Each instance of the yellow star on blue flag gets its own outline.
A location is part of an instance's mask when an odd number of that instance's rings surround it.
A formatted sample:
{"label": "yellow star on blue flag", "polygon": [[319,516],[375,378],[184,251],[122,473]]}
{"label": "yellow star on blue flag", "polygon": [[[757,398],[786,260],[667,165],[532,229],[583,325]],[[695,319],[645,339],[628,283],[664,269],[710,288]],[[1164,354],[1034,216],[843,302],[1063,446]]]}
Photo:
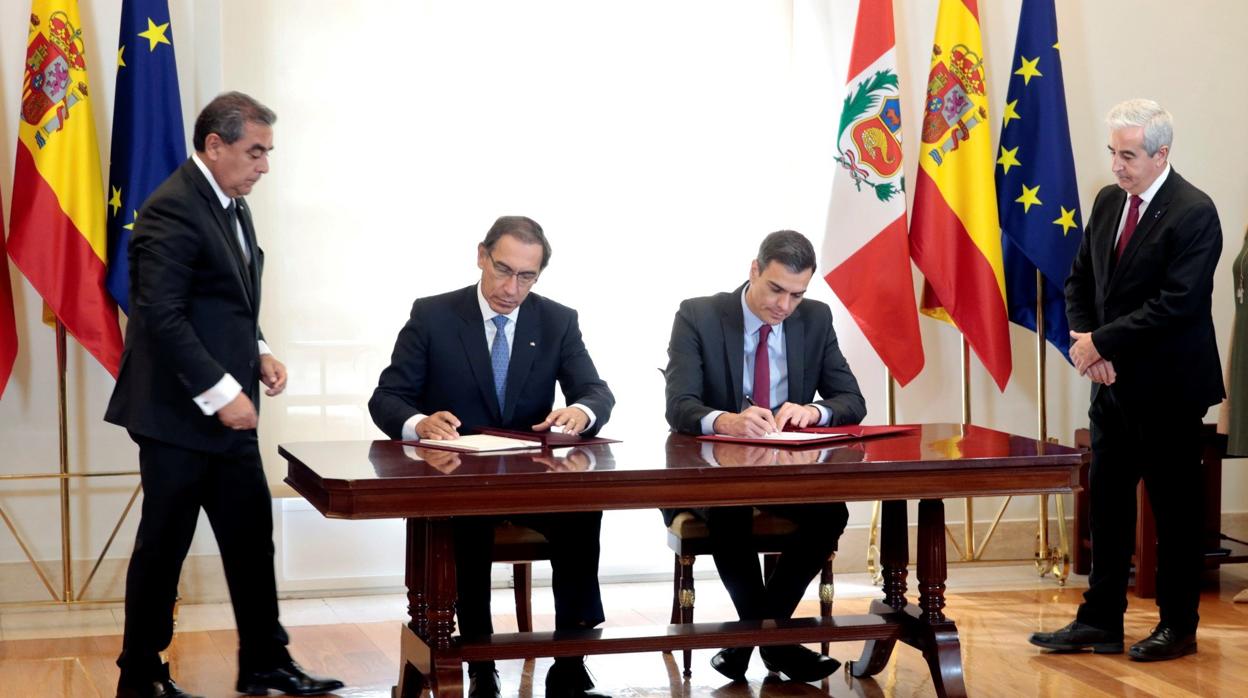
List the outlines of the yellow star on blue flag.
{"label": "yellow star on blue flag", "polygon": [[[1068,356],[1069,340],[1065,310],[1064,283],[1080,244],[1082,227],[1062,74],[1054,0],[1023,0],[1013,63],[1018,68],[1010,77],[1002,126],[996,183],[1008,308],[1011,321],[1036,331],[1037,304],[1043,302],[1045,338]],[[1043,277],[1043,299],[1037,297],[1037,270]],[[1021,160],[1013,155],[1019,152],[1026,154]]]}
{"label": "yellow star on blue flag", "polygon": [[[122,4],[109,179],[113,215],[108,220],[109,235],[107,289],[122,310],[128,312],[129,281],[127,248],[131,233],[146,198],[178,167],[188,158],[176,69],[174,47],[167,0],[123,0]],[[136,36],[147,41],[150,51],[143,53],[141,44],[124,54],[127,42],[133,45]],[[121,210],[133,211],[128,221],[117,213]]]}

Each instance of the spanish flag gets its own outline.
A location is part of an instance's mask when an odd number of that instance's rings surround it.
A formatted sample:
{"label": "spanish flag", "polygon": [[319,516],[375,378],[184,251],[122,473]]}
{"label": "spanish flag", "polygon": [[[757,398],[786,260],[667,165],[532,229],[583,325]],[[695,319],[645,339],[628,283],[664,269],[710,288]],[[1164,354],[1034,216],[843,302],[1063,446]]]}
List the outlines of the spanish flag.
{"label": "spanish flag", "polygon": [[107,241],[105,203],[97,138],[92,113],[84,42],[76,0],[34,0],[28,26],[28,44],[21,93],[21,108],[8,253],[64,327],[115,377],[118,370],[122,347],[116,306],[104,288]]}
{"label": "spanish flag", "polygon": [[919,163],[910,231],[911,256],[926,278],[921,312],[955,324],[1003,391],[1012,369],[1000,232],[994,181],[994,164],[981,35],[976,0],[940,0],[919,149]]}
{"label": "spanish flag", "polygon": [[3,394],[16,359],[18,343],[12,293],[7,258],[5,254],[5,238],[3,221],[0,219],[0,397]]}

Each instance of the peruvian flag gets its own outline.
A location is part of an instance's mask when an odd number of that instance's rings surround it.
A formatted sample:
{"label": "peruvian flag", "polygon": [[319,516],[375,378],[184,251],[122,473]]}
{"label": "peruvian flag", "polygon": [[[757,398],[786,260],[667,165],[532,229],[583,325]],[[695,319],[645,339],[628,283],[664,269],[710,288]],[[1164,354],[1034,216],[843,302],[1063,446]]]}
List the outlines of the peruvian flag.
{"label": "peruvian flag", "polygon": [[830,215],[822,249],[823,276],[862,330],[863,334],[900,385],[905,385],[921,371],[924,362],[910,262],[902,160],[901,116],[893,21],[892,0],[861,0],[848,72],[847,91],[839,123],[835,159],[839,166],[833,185]]}

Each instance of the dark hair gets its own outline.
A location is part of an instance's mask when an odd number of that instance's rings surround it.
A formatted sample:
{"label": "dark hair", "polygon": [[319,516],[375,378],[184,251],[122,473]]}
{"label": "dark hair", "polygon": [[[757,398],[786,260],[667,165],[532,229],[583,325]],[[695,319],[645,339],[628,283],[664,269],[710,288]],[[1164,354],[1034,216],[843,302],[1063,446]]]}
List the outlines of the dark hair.
{"label": "dark hair", "polygon": [[801,273],[807,269],[816,269],[816,256],[812,245],[806,237],[792,230],[781,230],[767,235],[760,245],[757,260],[760,272],[764,270],[772,260],[778,262],[794,273]]}
{"label": "dark hair", "polygon": [[253,98],[243,93],[234,91],[221,94],[215,98],[201,111],[196,120],[193,135],[193,146],[196,152],[204,152],[208,135],[215,132],[226,144],[232,144],[242,137],[245,123],[249,122],[272,126],[276,120],[276,114]]}
{"label": "dark hair", "polygon": [[549,262],[552,252],[549,244],[540,225],[532,219],[524,216],[502,216],[496,220],[481,243],[487,252],[492,252],[493,248],[500,237],[504,235],[509,235],[524,243],[535,244],[541,244],[542,251],[541,269],[545,269]]}

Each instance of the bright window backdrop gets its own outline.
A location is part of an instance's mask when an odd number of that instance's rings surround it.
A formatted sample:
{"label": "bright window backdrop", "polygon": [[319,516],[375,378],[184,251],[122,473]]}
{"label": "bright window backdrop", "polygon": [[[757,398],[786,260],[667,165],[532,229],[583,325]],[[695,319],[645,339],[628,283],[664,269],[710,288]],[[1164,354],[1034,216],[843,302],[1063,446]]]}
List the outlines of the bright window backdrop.
{"label": "bright window backdrop", "polygon": [[[222,88],[250,91],[279,112],[273,170],[251,198],[267,260],[263,320],[267,336],[293,371],[289,394],[264,404],[262,438],[270,477],[280,480],[278,442],[375,436],[364,406],[414,298],[467,285],[475,279],[474,247],[496,215],[522,213],[542,222],[554,243],[554,258],[536,291],[579,309],[588,347],[620,401],[607,434],[664,430],[660,376],[671,319],[679,299],[732,288],[742,281],[761,235],[788,226],[818,241],[835,214],[827,211],[833,132],[839,112],[856,3],[849,0],[633,0],[626,2],[459,0],[170,0],[187,123]],[[1232,314],[1229,271],[1248,215],[1242,172],[1248,137],[1235,116],[1248,110],[1248,92],[1233,89],[1248,58],[1248,3],[1191,0],[1181,13],[1164,0],[1057,1],[1074,149],[1085,217],[1095,191],[1108,182],[1103,115],[1116,101],[1144,94],[1158,99],[1176,115],[1175,167],[1211,194],[1222,215],[1226,241],[1213,300],[1224,353]],[[286,588],[351,586],[355,577],[397,585],[401,529],[391,522],[330,522],[288,499],[278,525],[279,575]],[[12,383],[0,404],[0,473],[56,470],[55,367],[50,332],[40,324],[38,296],[14,273],[22,347]],[[113,380],[70,342],[70,462],[75,471],[134,468],[136,451],[122,431],[101,421]],[[959,419],[958,341],[951,328],[923,319],[927,369],[897,396],[900,421],[953,421]],[[971,381],[975,422],[1020,433],[1035,433],[1034,335],[1014,327],[1014,378],[1000,395],[974,360]],[[28,0],[0,0],[0,188],[9,207]],[[895,1],[906,143],[917,133],[938,0]],[[120,2],[82,2],[96,122],[106,163]],[[670,568],[656,512],[608,513],[603,573]],[[3,486],[0,498],[40,559],[57,560],[60,542],[55,489],[49,482]],[[95,556],[133,485],[97,479],[74,487],[76,558]],[[998,127],[1011,62],[1020,0],[981,1],[993,133]],[[811,296],[832,303],[841,342],[866,394],[871,423],[884,421],[883,368],[822,282],[813,283]],[[1049,433],[1068,443],[1074,427],[1086,424],[1087,384],[1049,350]],[[1248,481],[1231,467],[1224,481],[1224,509],[1241,512]],[[11,537],[0,531],[0,564],[23,559]],[[133,516],[110,556],[124,559],[133,538]],[[1030,518],[1031,501],[1014,503],[1007,518]],[[867,522],[865,506],[851,507],[851,525]],[[915,148],[906,145],[907,171],[913,181]],[[977,518],[988,518],[996,504],[980,503]],[[213,551],[205,534],[193,550]],[[635,553],[620,553],[631,531]]]}

